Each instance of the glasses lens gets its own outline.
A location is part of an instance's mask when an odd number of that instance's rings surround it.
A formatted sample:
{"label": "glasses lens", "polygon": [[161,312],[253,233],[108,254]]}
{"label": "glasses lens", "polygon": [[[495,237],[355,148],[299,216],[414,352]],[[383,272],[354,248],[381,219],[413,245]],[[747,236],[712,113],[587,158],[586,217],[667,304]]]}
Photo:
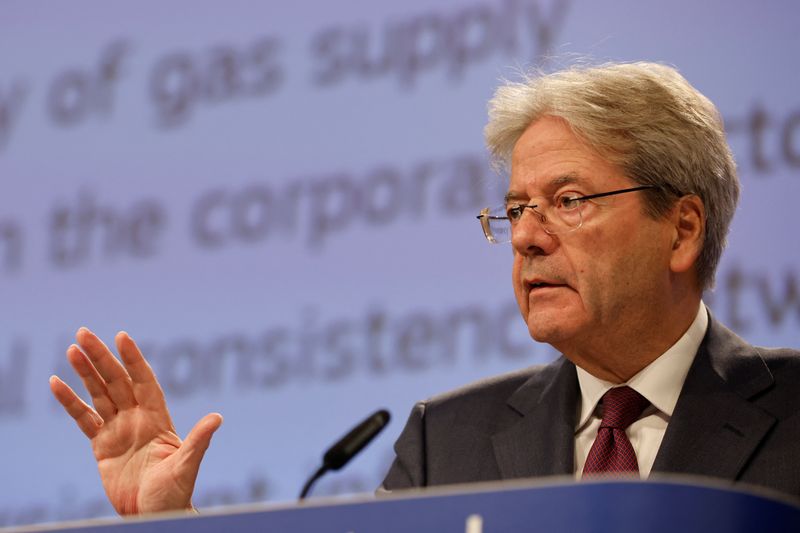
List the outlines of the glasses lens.
{"label": "glasses lens", "polygon": [[[558,207],[551,204],[542,205],[536,209],[531,208],[532,214],[547,234],[557,234],[566,233],[579,228],[582,224],[581,203],[572,204],[568,202],[562,204]],[[485,208],[480,211],[479,219],[485,237],[491,244],[503,244],[511,241],[512,225],[508,218],[505,206],[491,208]]]}
{"label": "glasses lens", "polygon": [[489,242],[493,244],[502,244],[510,241],[510,226],[504,207],[496,207],[494,208],[485,208],[481,210],[479,218],[484,235]]}
{"label": "glasses lens", "polygon": [[554,234],[566,233],[579,228],[582,224],[581,203],[570,205],[569,203],[560,205],[551,205],[541,214],[537,213],[540,223],[547,233]]}

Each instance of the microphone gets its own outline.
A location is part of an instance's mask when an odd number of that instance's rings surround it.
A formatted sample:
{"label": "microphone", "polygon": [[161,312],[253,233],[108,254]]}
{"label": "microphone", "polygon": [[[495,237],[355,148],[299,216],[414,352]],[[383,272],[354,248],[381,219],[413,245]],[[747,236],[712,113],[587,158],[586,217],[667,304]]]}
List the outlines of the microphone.
{"label": "microphone", "polygon": [[323,474],[330,470],[339,470],[344,466],[357,454],[375,437],[383,430],[390,420],[390,413],[382,408],[371,415],[355,427],[325,452],[321,466],[308,480],[302,490],[298,500],[304,500],[313,485]]}

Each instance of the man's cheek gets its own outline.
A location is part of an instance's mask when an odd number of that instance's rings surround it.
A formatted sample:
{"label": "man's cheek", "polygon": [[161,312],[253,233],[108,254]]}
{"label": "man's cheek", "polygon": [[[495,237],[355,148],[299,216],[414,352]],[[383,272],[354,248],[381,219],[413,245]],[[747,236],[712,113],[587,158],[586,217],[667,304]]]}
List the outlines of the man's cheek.
{"label": "man's cheek", "polygon": [[513,289],[516,302],[522,315],[523,319],[527,320],[527,315],[529,310],[529,306],[527,290],[525,290],[524,285],[519,277],[515,275],[513,281]]}
{"label": "man's cheek", "polygon": [[515,254],[514,262],[512,269],[512,284],[515,295],[518,301],[519,301],[521,281],[521,269],[519,260],[517,255]]}
{"label": "man's cheek", "polygon": [[527,294],[522,289],[519,283],[518,284],[515,279],[514,288],[514,294],[520,311],[525,318],[528,310],[528,301]]}

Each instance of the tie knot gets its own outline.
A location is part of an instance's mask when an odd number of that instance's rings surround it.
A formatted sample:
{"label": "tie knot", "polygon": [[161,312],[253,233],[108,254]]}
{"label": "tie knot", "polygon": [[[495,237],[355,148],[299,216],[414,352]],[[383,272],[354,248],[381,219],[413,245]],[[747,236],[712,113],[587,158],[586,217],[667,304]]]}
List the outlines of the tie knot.
{"label": "tie knot", "polygon": [[624,430],[639,417],[645,408],[649,405],[649,401],[633,389],[627,386],[611,388],[604,395],[602,399],[603,409],[603,417],[601,423],[601,427],[609,427]]}

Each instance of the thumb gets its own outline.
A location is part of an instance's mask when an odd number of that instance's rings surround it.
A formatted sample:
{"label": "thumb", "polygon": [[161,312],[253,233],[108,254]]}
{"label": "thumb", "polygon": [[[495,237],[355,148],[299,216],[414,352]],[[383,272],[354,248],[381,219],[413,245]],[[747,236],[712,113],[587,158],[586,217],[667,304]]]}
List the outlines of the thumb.
{"label": "thumb", "polygon": [[179,451],[181,462],[187,470],[197,472],[204,455],[210,444],[212,436],[221,425],[223,421],[222,416],[218,413],[210,413],[200,419],[190,431],[183,442]]}

